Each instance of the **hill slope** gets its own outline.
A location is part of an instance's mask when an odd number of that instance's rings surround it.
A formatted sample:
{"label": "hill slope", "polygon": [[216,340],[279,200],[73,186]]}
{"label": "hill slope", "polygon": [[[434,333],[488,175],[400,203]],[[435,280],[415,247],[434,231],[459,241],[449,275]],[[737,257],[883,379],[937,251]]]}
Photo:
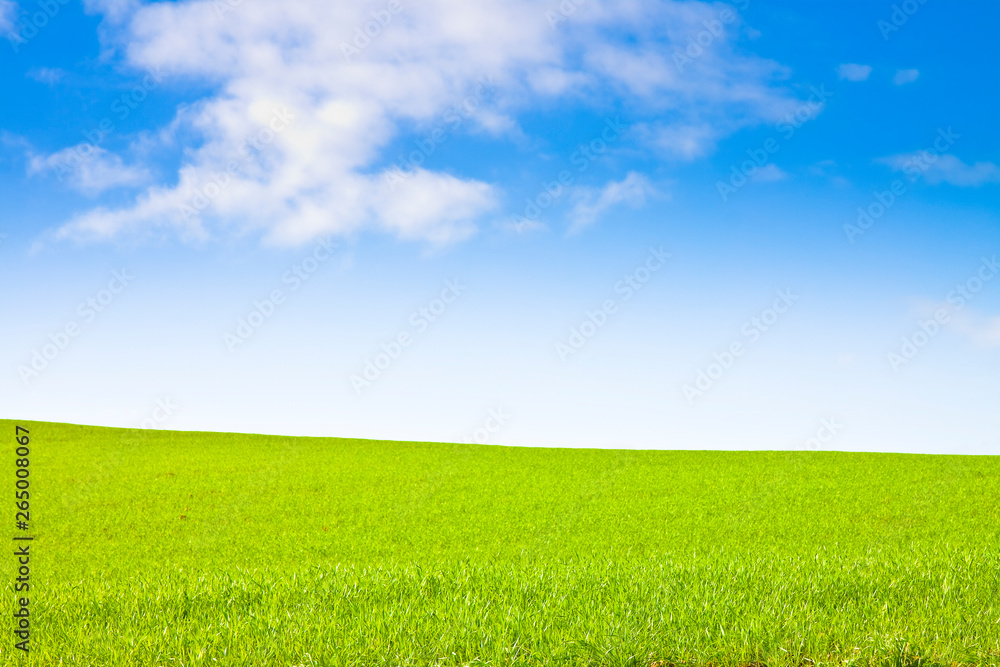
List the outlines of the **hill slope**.
{"label": "hill slope", "polygon": [[[542,449],[114,429],[16,421],[31,432],[34,663],[75,665],[399,665],[682,664],[932,664],[1000,662],[1000,460],[982,457],[796,452],[717,452]],[[15,421],[1,421],[13,454]],[[16,664],[10,641],[0,648],[4,662]],[[2,561],[9,582],[15,565],[10,556]]]}

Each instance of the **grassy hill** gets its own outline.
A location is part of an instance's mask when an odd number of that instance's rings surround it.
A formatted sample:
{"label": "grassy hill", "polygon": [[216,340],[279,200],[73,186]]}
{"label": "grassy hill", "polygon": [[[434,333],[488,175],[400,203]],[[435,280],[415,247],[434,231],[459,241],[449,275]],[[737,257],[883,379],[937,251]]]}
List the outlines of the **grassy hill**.
{"label": "grassy hill", "polygon": [[[16,421],[31,432],[33,665],[609,665],[1000,664],[1000,458],[804,452],[712,452],[544,449],[116,429]],[[0,422],[10,441],[9,486],[13,497],[15,421]],[[0,645],[0,662],[24,665],[10,638]],[[14,579],[15,557],[0,558],[7,583]],[[11,537],[16,508],[8,507]]]}

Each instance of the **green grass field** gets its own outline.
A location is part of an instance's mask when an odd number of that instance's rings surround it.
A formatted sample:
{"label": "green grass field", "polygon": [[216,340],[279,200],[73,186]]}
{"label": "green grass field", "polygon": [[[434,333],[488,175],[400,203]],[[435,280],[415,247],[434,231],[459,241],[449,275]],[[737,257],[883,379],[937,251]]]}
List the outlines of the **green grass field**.
{"label": "green grass field", "polygon": [[[994,458],[809,452],[718,452],[543,449],[109,429],[17,421],[31,431],[32,665],[140,666],[251,665],[658,665],[1000,665],[1000,460]],[[9,533],[14,536],[14,421],[1,421],[8,439]],[[14,646],[12,617],[0,653],[3,664],[26,664]],[[15,556],[1,558],[12,610]]]}

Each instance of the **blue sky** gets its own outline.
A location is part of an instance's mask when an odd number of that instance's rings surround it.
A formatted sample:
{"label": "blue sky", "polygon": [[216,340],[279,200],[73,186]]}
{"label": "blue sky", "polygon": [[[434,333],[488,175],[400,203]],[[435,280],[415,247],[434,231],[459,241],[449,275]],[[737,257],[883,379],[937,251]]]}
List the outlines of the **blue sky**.
{"label": "blue sky", "polygon": [[1000,452],[1000,419],[995,408],[1000,366],[1000,137],[995,120],[1000,62],[991,30],[1000,8],[977,2],[551,2],[237,2],[0,2],[0,109],[0,301],[4,308],[0,397],[4,417],[113,425],[547,446],[898,451],[983,454]]}

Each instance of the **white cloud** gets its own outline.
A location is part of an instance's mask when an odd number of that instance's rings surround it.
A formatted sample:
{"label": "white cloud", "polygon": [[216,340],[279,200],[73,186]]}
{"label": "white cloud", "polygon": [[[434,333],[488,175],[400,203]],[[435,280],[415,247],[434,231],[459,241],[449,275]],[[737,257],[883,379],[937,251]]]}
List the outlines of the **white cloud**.
{"label": "white cloud", "polygon": [[950,154],[935,155],[925,150],[913,153],[898,155],[880,159],[879,162],[886,164],[895,170],[909,174],[921,174],[928,183],[935,184],[945,183],[962,187],[976,187],[989,183],[1000,183],[1000,167],[991,162],[977,162],[973,164],[967,164],[957,157]]}
{"label": "white cloud", "polygon": [[493,189],[488,185],[472,181],[465,181],[446,174],[437,174],[420,169],[399,186],[393,196],[380,198],[376,208],[377,217],[384,228],[396,232],[401,238],[414,239],[426,239],[435,244],[446,244],[461,240],[473,234],[476,227],[471,223],[480,212],[493,208],[495,203]]}
{"label": "white cloud", "polygon": [[18,11],[18,6],[10,0],[0,0],[0,34],[5,35],[9,35],[14,34],[15,23]]}
{"label": "white cloud", "polygon": [[[101,14],[112,21],[119,21],[127,17],[139,7],[139,0],[84,0],[83,2],[85,9],[88,13],[97,13]],[[238,5],[237,0],[232,0],[232,2],[227,4]]]}
{"label": "white cloud", "polygon": [[824,159],[813,164],[808,168],[809,173],[818,176],[826,176],[830,170],[837,168],[837,163],[831,159]]}
{"label": "white cloud", "polygon": [[58,68],[47,68],[43,67],[30,69],[27,73],[28,77],[36,81],[49,85],[53,85],[61,80],[66,73]]}
{"label": "white cloud", "polygon": [[716,141],[720,134],[719,129],[707,123],[693,125],[683,125],[643,124],[636,128],[636,133],[644,144],[654,147],[667,156],[685,160],[692,160],[703,156],[714,150]]}
{"label": "white cloud", "polygon": [[[545,8],[530,0],[433,0],[403,5],[399,13],[386,11],[396,3],[301,0],[279,3],[233,3],[199,0],[139,5],[129,0],[88,0],[88,9],[110,14],[104,31],[135,68],[162,71],[166,78],[193,78],[213,84],[218,93],[178,112],[174,127],[199,133],[204,141],[188,151],[172,185],[152,186],[127,208],[90,210],[61,228],[61,237],[98,238],[162,227],[198,236],[229,228],[235,231],[259,230],[272,243],[298,243],[321,234],[346,234],[365,228],[383,229],[402,237],[446,244],[467,237],[498,202],[497,186],[455,174],[419,169],[394,190],[386,187],[386,151],[405,129],[449,128],[447,110],[471,94],[485,75],[497,80],[497,93],[471,113],[462,131],[477,129],[516,137],[518,112],[561,98],[603,106],[611,96],[653,121],[640,118],[664,151],[690,158],[709,151],[717,139],[746,126],[778,120],[798,103],[780,84],[788,72],[774,62],[737,52],[728,33],[718,36],[697,59],[679,69],[673,59],[718,11],[714,5],[697,2],[611,0],[586,2],[555,29],[547,22]],[[290,109],[295,119],[252,159],[243,161],[224,187],[193,214],[190,205],[241,152],[239,147],[265,127],[275,109]]]}
{"label": "white cloud", "polygon": [[769,163],[760,168],[753,174],[752,179],[758,182],[774,182],[784,180],[789,177],[788,173],[778,167],[774,163]]}
{"label": "white cloud", "polygon": [[917,80],[919,76],[919,70],[915,69],[906,69],[902,70],[898,70],[895,75],[893,80],[895,85],[903,85]]}
{"label": "white cloud", "polygon": [[99,147],[88,144],[80,144],[46,156],[31,156],[28,163],[29,174],[54,173],[61,182],[66,182],[72,187],[87,194],[94,195],[115,187],[140,185],[149,180],[149,174],[144,168],[125,165],[120,156],[111,154]]}
{"label": "white cloud", "polygon": [[634,208],[640,207],[644,203],[646,196],[655,192],[646,176],[631,171],[623,180],[609,183],[599,191],[584,189],[578,191],[576,204],[569,214],[570,225],[567,234],[573,235],[592,225],[609,209],[619,204],[624,203]]}
{"label": "white cloud", "polygon": [[[937,319],[937,314],[945,314],[947,318],[939,321],[944,321],[951,330],[963,336],[977,345],[984,348],[1000,347],[1000,315],[990,316],[964,306],[946,302],[925,301],[920,303],[917,311],[921,316],[930,319]],[[994,265],[997,259],[993,256]]]}
{"label": "white cloud", "polygon": [[1000,316],[987,317],[969,312],[955,313],[950,324],[953,329],[971,340],[978,345],[989,348],[1000,347]]}
{"label": "white cloud", "polygon": [[546,225],[540,221],[528,219],[522,216],[520,219],[511,219],[500,222],[497,226],[501,229],[509,233],[524,234],[548,229]]}
{"label": "white cloud", "polygon": [[855,64],[851,63],[842,64],[837,67],[837,72],[839,79],[857,82],[867,80],[872,71],[872,67],[868,65]]}

